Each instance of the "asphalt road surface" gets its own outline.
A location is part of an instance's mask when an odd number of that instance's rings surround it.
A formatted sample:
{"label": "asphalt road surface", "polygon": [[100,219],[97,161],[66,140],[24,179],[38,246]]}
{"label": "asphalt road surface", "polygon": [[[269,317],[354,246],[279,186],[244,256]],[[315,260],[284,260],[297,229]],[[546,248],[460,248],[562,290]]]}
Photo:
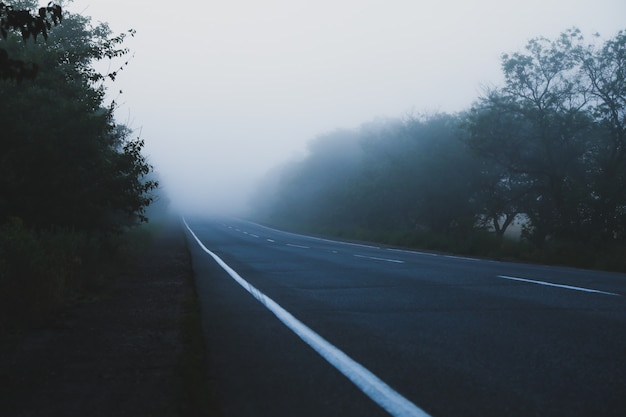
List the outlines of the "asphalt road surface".
{"label": "asphalt road surface", "polygon": [[626,416],[626,275],[582,270],[491,261],[338,242],[283,232],[241,220],[185,220],[201,304],[208,352],[209,374],[225,416],[436,416]]}

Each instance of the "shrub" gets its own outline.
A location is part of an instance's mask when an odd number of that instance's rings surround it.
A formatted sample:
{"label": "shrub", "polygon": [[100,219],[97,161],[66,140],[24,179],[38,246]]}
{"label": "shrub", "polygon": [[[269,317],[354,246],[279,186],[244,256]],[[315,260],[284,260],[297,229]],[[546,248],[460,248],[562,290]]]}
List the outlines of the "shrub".
{"label": "shrub", "polygon": [[138,257],[149,244],[153,232],[147,228],[134,228],[125,234],[111,235],[99,235],[63,229],[58,229],[36,232],[26,227],[20,218],[12,218],[0,226],[0,334],[26,327],[38,326],[47,322],[63,306],[69,302],[79,299],[88,293],[100,290],[122,266],[127,267]]}
{"label": "shrub", "polygon": [[26,229],[20,219],[12,218],[0,228],[0,331],[21,326],[25,324],[37,324],[44,317],[55,310],[60,303],[65,290],[66,272],[61,265],[62,259],[56,259],[57,249],[53,252],[48,251],[49,247],[32,232]]}

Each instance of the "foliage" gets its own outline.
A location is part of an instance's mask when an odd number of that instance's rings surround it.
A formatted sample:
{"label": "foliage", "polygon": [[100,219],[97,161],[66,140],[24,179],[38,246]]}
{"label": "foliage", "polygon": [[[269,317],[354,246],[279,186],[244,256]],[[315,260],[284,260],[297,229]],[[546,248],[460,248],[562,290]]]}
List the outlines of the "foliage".
{"label": "foliage", "polygon": [[[576,28],[565,31],[555,39],[538,38],[528,41],[525,51],[502,55],[503,86],[487,90],[468,111],[455,115],[439,114],[427,117],[380,121],[364,125],[359,130],[335,132],[318,138],[313,144],[307,157],[286,167],[270,181],[273,186],[260,189],[257,205],[263,207],[261,219],[277,224],[358,239],[372,239],[391,244],[415,245],[435,250],[450,250],[485,256],[512,256],[529,260],[573,263],[579,266],[600,266],[624,268],[623,261],[613,262],[605,254],[621,254],[626,243],[626,32],[621,31],[613,38],[603,42],[597,36],[589,44]],[[513,243],[504,236],[515,222],[521,223],[524,241]]]}
{"label": "foliage", "polygon": [[145,210],[152,200],[150,193],[157,185],[156,181],[143,179],[152,169],[141,152],[144,142],[139,139],[130,139],[132,132],[124,126],[116,124],[113,117],[115,103],[104,106],[105,88],[103,80],[115,76],[99,74],[93,67],[94,62],[103,59],[123,58],[128,51],[120,46],[126,34],[112,37],[105,23],[92,27],[87,17],[68,14],[47,43],[40,45],[26,45],[16,39],[6,39],[7,48],[14,54],[37,63],[41,69],[39,76],[30,82],[18,84],[10,81],[0,81],[0,94],[7,99],[0,101],[0,196],[0,219],[9,216],[19,217],[28,225],[38,229],[57,227],[97,232],[116,231],[137,221],[146,221]]}
{"label": "foliage", "polygon": [[128,269],[136,259],[143,254],[151,241],[155,232],[154,225],[134,228],[127,233],[104,236],[86,232],[58,229],[43,231],[35,231],[18,218],[9,218],[5,223],[0,225],[0,339],[4,334],[18,331],[22,328],[46,324],[53,320],[57,312],[65,306],[98,297],[112,279],[118,275],[121,270]]}
{"label": "foliage", "polygon": [[273,199],[268,202],[267,192],[263,191],[272,219],[291,224],[323,225],[330,230],[362,229],[375,231],[428,229],[441,233],[453,233],[474,224],[474,215],[469,202],[479,176],[475,174],[477,161],[469,156],[460,138],[459,121],[455,116],[437,115],[427,118],[410,118],[406,120],[387,120],[365,125],[358,131],[338,131],[320,137],[312,144],[307,158],[285,169]]}
{"label": "foliage", "polygon": [[472,149],[495,164],[499,185],[508,185],[499,195],[509,206],[507,210],[497,208],[497,200],[490,203],[491,217],[501,215],[504,211],[523,213],[530,219],[526,229],[528,238],[540,246],[549,238],[599,243],[625,239],[626,191],[626,94],[623,86],[626,82],[626,53],[626,35],[622,32],[598,49],[594,44],[585,44],[579,30],[573,29],[563,33],[555,42],[540,38],[530,41],[524,53],[503,56],[502,65],[506,82],[504,87],[491,91],[477,102],[467,117],[468,143]]}
{"label": "foliage", "polygon": [[0,227],[0,334],[9,329],[18,327],[22,324],[36,324],[56,309],[68,295],[78,290],[78,273],[92,244],[86,236],[70,232],[37,234],[28,229],[20,219],[12,218]]}
{"label": "foliage", "polygon": [[[0,35],[5,41],[10,31],[19,31],[22,37],[23,41],[27,41],[31,36],[35,42],[40,34],[46,41],[48,38],[48,31],[54,26],[58,25],[63,20],[62,9],[59,5],[49,3],[47,7],[39,7],[37,15],[33,15],[29,10],[21,9],[0,2]],[[0,47],[0,80],[13,79],[20,81],[23,79],[33,79],[37,74],[39,68],[37,64],[31,63],[27,63],[21,60],[11,59],[6,49]]]}
{"label": "foliage", "polygon": [[[127,243],[128,232],[124,237],[120,232],[147,220],[146,212],[158,183],[150,177],[153,169],[142,154],[143,139],[132,137],[132,130],[114,121],[115,102],[105,105],[106,81],[115,79],[117,74],[128,62],[124,59],[129,52],[122,44],[132,31],[114,37],[106,24],[92,26],[89,17],[65,13],[51,4],[32,19],[53,19],[49,25],[17,23],[15,15],[28,22],[25,10],[32,5],[33,1],[20,1],[14,9],[3,4],[0,15],[3,19],[3,52],[21,62],[31,63],[39,69],[38,76],[26,82],[17,76],[0,77],[0,225],[0,328],[19,323],[38,323],[66,300],[95,282],[119,256],[120,251],[131,252]],[[118,70],[103,75],[93,65],[99,60],[123,61]],[[14,33],[16,26],[24,39],[39,34],[48,40],[42,43],[26,42]],[[47,29],[59,22],[64,21],[48,35]]]}

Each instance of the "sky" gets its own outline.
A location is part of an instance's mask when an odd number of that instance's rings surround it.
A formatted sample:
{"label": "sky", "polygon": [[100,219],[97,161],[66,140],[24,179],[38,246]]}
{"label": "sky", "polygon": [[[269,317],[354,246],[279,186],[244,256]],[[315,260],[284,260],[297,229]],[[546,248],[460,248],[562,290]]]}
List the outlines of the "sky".
{"label": "sky", "polygon": [[116,115],[118,122],[128,125],[146,142],[144,152],[159,175],[174,207],[201,213],[244,208],[251,191],[268,170],[305,153],[307,143],[319,135],[341,128],[354,128],[378,118],[393,118],[413,114],[467,110],[488,86],[501,85],[500,57],[504,53],[521,51],[529,39],[541,36],[551,38],[576,25],[588,39],[597,32],[607,39],[626,27],[626,2],[622,0],[471,0],[250,0],[163,2],[136,0],[77,0],[65,5],[65,9],[108,24],[115,34],[134,28],[138,33],[125,44],[133,54],[129,65],[109,87],[109,98],[120,105]]}

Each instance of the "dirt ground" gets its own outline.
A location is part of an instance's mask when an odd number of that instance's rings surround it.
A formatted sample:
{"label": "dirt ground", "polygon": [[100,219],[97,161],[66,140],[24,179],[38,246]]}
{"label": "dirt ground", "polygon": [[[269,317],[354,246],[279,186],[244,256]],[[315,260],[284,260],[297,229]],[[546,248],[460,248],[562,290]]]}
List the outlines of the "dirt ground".
{"label": "dirt ground", "polygon": [[197,410],[189,409],[188,395],[185,388],[185,372],[180,365],[187,348],[182,325],[191,300],[195,301],[190,260],[181,228],[176,222],[170,222],[159,234],[152,246],[136,268],[119,277],[109,289],[95,299],[78,304],[62,314],[51,327],[33,331],[0,346],[0,415],[6,417],[83,416],[178,416],[199,415]]}

